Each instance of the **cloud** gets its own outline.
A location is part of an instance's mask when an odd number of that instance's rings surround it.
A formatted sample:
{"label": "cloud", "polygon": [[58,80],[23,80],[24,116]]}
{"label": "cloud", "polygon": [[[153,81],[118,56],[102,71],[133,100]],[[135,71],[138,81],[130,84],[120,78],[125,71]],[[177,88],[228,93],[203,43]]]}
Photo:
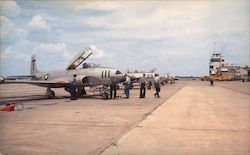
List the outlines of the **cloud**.
{"label": "cloud", "polygon": [[113,56],[111,55],[107,55],[106,52],[100,49],[93,45],[90,46],[90,47],[93,51],[93,53],[91,57],[95,59],[99,59],[110,58]]}
{"label": "cloud", "polygon": [[[169,39],[182,38],[184,39],[193,37],[197,38],[202,37],[212,37],[216,34],[219,35],[223,35],[237,31],[243,32],[240,28],[246,28],[247,22],[241,22],[247,20],[246,16],[242,16],[241,13],[234,14],[238,10],[232,11],[236,5],[244,5],[239,2],[236,4],[231,2],[227,3],[221,1],[220,5],[209,1],[195,2],[176,2],[168,1],[166,2],[144,2],[130,3],[116,10],[110,14],[99,16],[90,16],[86,17],[81,20],[82,24],[85,25],[108,29],[101,32],[95,32],[100,36],[104,38],[108,36],[118,39],[137,39],[150,40]],[[222,6],[228,7],[226,9],[221,10]],[[230,25],[235,22],[240,24]]]}
{"label": "cloud", "polygon": [[6,0],[8,1],[0,1],[1,9],[1,13],[3,13],[5,15],[10,17],[19,15],[21,11],[20,7],[17,5],[16,1]]}
{"label": "cloud", "polygon": [[70,59],[70,54],[67,48],[65,43],[54,43],[56,44],[50,43],[46,44],[44,43],[40,43],[34,47],[32,51],[33,53],[50,54],[55,54],[63,56],[66,59]]}
{"label": "cloud", "polygon": [[0,54],[0,58],[3,59],[5,59],[11,55],[12,55],[16,52],[13,51],[11,46],[9,46],[3,50]]}
{"label": "cloud", "polygon": [[87,2],[77,2],[72,4],[72,3],[70,4],[74,6],[71,7],[74,8],[78,11],[83,10],[90,9],[102,11],[113,11],[119,9],[121,6],[122,8],[122,3],[116,3],[108,1],[105,1],[101,3],[97,2],[89,2],[85,1]]}
{"label": "cloud", "polygon": [[19,75],[28,75],[30,62],[30,55],[28,55],[28,54],[18,50],[11,46],[8,46],[4,48],[1,48],[0,59],[1,59],[0,68],[0,75],[2,76]]}
{"label": "cloud", "polygon": [[0,58],[3,60],[4,59],[14,60],[12,59],[20,59],[24,61],[28,61],[30,60],[30,56],[26,53],[19,51],[15,49],[11,46],[7,46],[7,48],[6,46],[0,54]]}
{"label": "cloud", "polygon": [[149,70],[155,67],[161,73],[173,72],[177,75],[189,75],[187,74],[200,75],[207,74],[208,63],[210,55],[213,51],[213,42],[216,42],[217,48],[226,46],[224,54],[226,59],[232,63],[241,64],[245,64],[249,63],[249,1],[230,1],[208,1],[135,1],[107,1],[103,2],[77,1],[70,2],[64,1],[60,2],[54,1],[50,3],[39,1],[22,1],[18,3],[22,10],[17,18],[10,17],[6,16],[6,19],[0,20],[7,24],[1,26],[1,47],[7,50],[11,46],[11,50],[23,52],[24,51],[29,51],[24,54],[36,53],[44,56],[43,64],[48,64],[48,61],[53,61],[57,57],[59,64],[75,53],[70,51],[78,51],[90,45],[95,50],[92,56],[88,59],[101,64],[114,67],[125,70],[129,68],[132,70]]}
{"label": "cloud", "polygon": [[1,34],[0,33],[1,39],[1,44],[10,45],[10,44],[14,44],[19,40],[25,39],[27,37],[28,33],[28,31],[18,26],[11,21],[10,18],[9,18],[5,16],[0,16],[0,20],[1,26],[0,28]]}
{"label": "cloud", "polygon": [[43,29],[48,29],[46,20],[40,15],[36,15],[32,17],[32,19],[29,23],[30,26],[34,28]]}

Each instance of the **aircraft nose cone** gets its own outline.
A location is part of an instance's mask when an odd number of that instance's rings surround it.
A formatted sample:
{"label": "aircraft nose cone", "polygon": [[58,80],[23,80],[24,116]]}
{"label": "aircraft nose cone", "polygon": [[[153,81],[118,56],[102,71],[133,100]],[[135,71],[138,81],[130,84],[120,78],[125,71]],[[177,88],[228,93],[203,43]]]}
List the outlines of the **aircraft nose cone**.
{"label": "aircraft nose cone", "polygon": [[123,82],[127,79],[123,76],[121,76],[119,80],[121,82]]}
{"label": "aircraft nose cone", "polygon": [[117,83],[125,81],[125,77],[121,75],[117,75],[112,77],[111,78],[112,83]]}

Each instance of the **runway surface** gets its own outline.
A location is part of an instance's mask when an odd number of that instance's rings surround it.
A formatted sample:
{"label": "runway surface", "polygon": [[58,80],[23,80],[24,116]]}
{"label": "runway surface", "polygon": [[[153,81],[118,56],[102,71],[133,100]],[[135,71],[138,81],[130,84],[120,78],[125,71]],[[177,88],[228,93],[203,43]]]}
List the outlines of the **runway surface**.
{"label": "runway surface", "polygon": [[[68,97],[68,93],[61,89],[56,89],[57,99],[46,99],[43,95],[46,89],[39,87],[27,85],[0,85],[0,103],[9,102],[17,100],[24,104],[24,111],[0,112],[0,150],[1,154],[39,154],[43,155],[48,154],[138,154],[218,154],[249,154],[249,107],[249,82],[215,82],[215,87],[210,87],[208,82],[194,81],[178,81],[172,85],[169,84],[161,88],[161,98],[156,98],[153,96],[154,90],[148,90],[145,99],[139,99],[139,90],[135,89],[131,90],[131,96],[129,100],[122,97],[110,100],[103,100],[97,96],[88,96],[72,102]],[[117,93],[124,97],[122,89]]]}

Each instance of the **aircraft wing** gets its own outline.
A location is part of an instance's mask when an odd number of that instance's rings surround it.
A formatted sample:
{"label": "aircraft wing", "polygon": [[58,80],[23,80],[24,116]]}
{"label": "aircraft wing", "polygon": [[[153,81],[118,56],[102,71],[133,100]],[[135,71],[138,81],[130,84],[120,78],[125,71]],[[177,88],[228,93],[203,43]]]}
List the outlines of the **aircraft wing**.
{"label": "aircraft wing", "polygon": [[[11,79],[0,77],[0,84],[4,83],[5,84],[30,84],[45,87],[56,88],[65,87],[69,86],[70,81],[69,79],[65,79],[47,80],[39,80],[21,79]],[[99,78],[92,76],[82,76],[84,77],[78,76],[76,79],[76,84],[80,86],[94,86],[101,85],[103,84],[101,80]]]}
{"label": "aircraft wing", "polygon": [[31,76],[33,75],[29,76],[31,75],[23,75],[25,76],[9,76],[4,79],[9,80],[26,80],[30,79],[35,78],[35,76]]}
{"label": "aircraft wing", "polygon": [[[30,84],[44,87],[55,88],[68,87],[70,83],[71,80],[69,79],[64,79],[46,80],[40,80],[22,79],[9,79],[1,77],[0,78],[0,84],[4,83],[5,84],[9,84],[13,83],[20,84]],[[99,78],[92,76],[77,76],[76,79],[76,85],[81,86],[88,86],[92,87],[94,86],[103,85],[104,83]]]}
{"label": "aircraft wing", "polygon": [[90,48],[87,48],[81,51],[74,57],[72,59],[66,69],[69,70],[73,69],[71,68],[76,68],[91,55],[93,52]]}
{"label": "aircraft wing", "polygon": [[54,81],[38,80],[11,80],[5,79],[0,83],[12,84],[10,83],[29,84],[45,87],[58,88],[67,86],[70,83],[66,81]]}

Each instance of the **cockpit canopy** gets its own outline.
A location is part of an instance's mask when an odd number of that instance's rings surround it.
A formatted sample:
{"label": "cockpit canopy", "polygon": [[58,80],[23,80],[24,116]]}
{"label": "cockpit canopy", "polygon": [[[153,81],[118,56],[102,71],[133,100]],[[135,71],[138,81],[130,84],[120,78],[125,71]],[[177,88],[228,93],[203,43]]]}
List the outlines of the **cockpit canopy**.
{"label": "cockpit canopy", "polygon": [[116,75],[122,74],[122,72],[118,70],[116,71]]}

